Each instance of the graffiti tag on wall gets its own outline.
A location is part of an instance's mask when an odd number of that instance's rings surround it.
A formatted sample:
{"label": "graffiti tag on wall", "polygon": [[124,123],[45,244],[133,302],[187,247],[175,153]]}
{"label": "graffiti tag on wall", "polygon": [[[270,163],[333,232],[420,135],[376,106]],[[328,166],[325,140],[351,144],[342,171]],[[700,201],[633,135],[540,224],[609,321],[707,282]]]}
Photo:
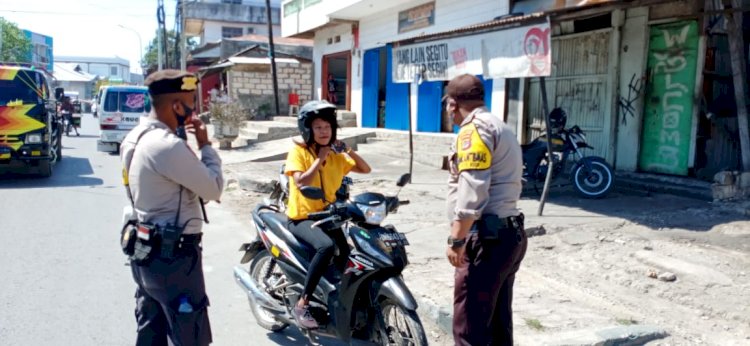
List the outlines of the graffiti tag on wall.
{"label": "graffiti tag on wall", "polygon": [[643,86],[643,78],[637,78],[637,74],[633,74],[629,83],[628,88],[627,96],[620,96],[618,102],[618,106],[620,107],[621,121],[623,125],[627,125],[627,121],[628,117],[635,118],[635,116],[638,111],[635,107],[636,107],[636,102],[641,95],[642,90]]}

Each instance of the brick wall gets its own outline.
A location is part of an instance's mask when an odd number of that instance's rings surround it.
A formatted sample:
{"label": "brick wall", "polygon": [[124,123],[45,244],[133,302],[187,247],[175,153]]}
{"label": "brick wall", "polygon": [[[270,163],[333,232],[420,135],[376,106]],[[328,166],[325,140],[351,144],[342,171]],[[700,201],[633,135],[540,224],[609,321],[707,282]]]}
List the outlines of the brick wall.
{"label": "brick wall", "polygon": [[[275,115],[272,77],[269,65],[235,65],[228,74],[229,84],[228,86],[230,97],[239,101],[249,114],[255,114],[255,119],[263,119]],[[279,104],[281,116],[289,114],[288,96],[294,89],[299,96],[301,104],[312,99],[312,78],[313,68],[311,63],[304,62],[299,64],[277,63],[277,76],[279,96]]]}

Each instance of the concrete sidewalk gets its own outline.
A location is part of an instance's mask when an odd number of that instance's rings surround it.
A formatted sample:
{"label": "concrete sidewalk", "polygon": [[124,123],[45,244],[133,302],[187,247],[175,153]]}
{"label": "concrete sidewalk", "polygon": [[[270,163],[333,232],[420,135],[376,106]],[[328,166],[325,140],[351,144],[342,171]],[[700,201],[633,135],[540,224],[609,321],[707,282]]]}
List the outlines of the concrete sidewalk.
{"label": "concrete sidewalk", "polygon": [[[625,227],[634,226],[640,237],[647,237],[662,222],[667,226],[670,220],[661,220],[654,215],[702,210],[715,207],[705,202],[666,195],[646,196],[635,191],[613,191],[608,198],[600,200],[580,200],[569,188],[552,189],[543,217],[537,216],[538,202],[534,193],[519,202],[519,207],[526,216],[526,228],[530,235],[547,235],[530,238],[529,250],[516,279],[514,307],[514,322],[517,345],[589,345],[627,341],[627,344],[642,344],[668,335],[664,328],[641,323],[624,323],[621,316],[628,316],[627,321],[637,317],[639,322],[650,322],[648,315],[629,305],[616,303],[617,299],[581,288],[559,279],[538,263],[555,257],[558,249],[570,249],[574,254],[577,249],[600,246],[591,256],[598,257],[597,251],[611,251],[605,247],[626,244],[642,245],[636,236],[622,232]],[[438,337],[443,340],[450,339],[452,314],[453,270],[445,258],[445,240],[450,230],[445,206],[447,171],[414,163],[412,183],[400,192],[400,198],[410,200],[411,204],[401,208],[398,214],[389,215],[386,221],[408,235],[410,265],[404,273],[405,279],[420,303],[419,312],[422,318],[434,321],[447,334]],[[354,180],[353,195],[364,190],[392,194],[398,192],[394,181],[409,170],[409,161],[363,150],[359,153],[374,167],[370,175],[350,174]],[[233,156],[225,168],[228,176],[237,180],[243,189],[265,192],[277,176],[282,160],[263,162],[244,162],[231,152]],[[580,271],[590,270],[595,276],[596,259],[591,263],[576,263]],[[222,158],[229,153],[220,151]]]}

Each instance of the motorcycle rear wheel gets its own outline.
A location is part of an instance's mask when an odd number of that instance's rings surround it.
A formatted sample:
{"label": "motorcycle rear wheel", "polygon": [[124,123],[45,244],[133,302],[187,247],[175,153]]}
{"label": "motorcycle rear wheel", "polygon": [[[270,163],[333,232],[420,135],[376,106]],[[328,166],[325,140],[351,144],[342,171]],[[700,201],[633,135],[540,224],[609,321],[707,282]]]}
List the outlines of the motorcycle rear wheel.
{"label": "motorcycle rear wheel", "polygon": [[575,169],[571,178],[576,191],[581,197],[588,198],[602,198],[606,196],[614,184],[614,176],[612,170],[603,158],[590,158],[589,163],[591,170],[589,171],[584,163],[580,163]]}
{"label": "motorcycle rear wheel", "polygon": [[392,300],[388,300],[381,301],[381,307],[386,328],[385,333],[380,333],[388,336],[386,340],[380,340],[380,345],[417,346],[424,346],[428,345],[424,329],[416,311],[406,309]]}
{"label": "motorcycle rear wheel", "polygon": [[[249,271],[251,278],[264,290],[266,285],[264,278],[272,271],[278,267],[273,263],[273,259],[268,251],[263,250],[251,261]],[[279,321],[266,309],[256,304],[248,297],[251,310],[259,326],[273,332],[279,332],[289,326],[288,324]]]}

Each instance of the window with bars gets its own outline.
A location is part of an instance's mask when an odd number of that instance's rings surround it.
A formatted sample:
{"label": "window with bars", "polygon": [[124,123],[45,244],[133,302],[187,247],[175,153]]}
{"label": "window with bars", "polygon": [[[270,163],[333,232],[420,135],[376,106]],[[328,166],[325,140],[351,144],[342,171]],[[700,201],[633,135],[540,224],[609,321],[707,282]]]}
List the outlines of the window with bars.
{"label": "window with bars", "polygon": [[222,27],[222,38],[229,38],[241,36],[243,35],[243,28],[231,27]]}

